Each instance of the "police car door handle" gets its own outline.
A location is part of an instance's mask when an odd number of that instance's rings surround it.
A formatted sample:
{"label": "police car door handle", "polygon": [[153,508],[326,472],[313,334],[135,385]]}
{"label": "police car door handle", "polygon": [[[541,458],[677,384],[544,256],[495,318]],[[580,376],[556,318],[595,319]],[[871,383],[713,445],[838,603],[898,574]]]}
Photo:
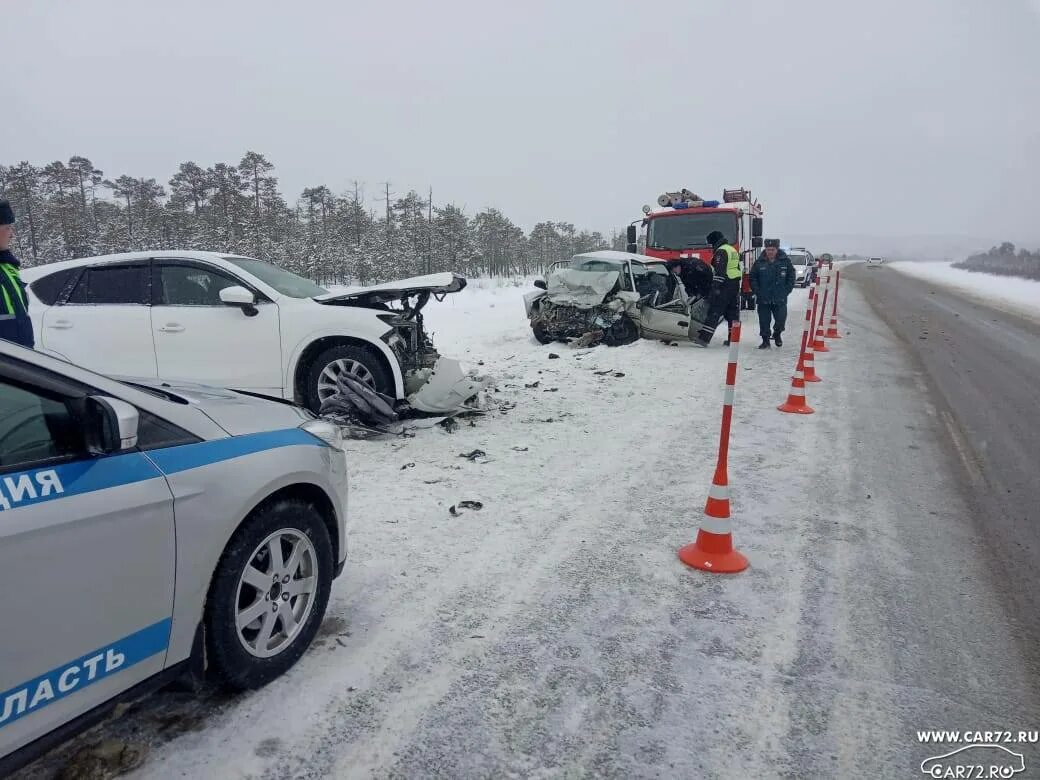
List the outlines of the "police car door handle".
{"label": "police car door handle", "polygon": [[176,323],[168,323],[159,329],[161,332],[168,333],[176,333],[183,332],[185,328],[181,325]]}
{"label": "police car door handle", "polygon": [[58,320],[51,323],[48,327],[51,329],[61,330],[68,329],[72,329],[72,322],[65,320]]}

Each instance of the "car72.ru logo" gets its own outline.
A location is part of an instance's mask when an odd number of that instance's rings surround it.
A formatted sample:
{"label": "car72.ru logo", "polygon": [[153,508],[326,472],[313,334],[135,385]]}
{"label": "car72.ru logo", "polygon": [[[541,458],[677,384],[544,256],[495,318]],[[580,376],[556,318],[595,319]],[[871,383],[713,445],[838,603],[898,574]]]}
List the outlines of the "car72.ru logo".
{"label": "car72.ru logo", "polygon": [[921,771],[935,780],[994,780],[998,778],[1005,780],[1025,770],[1024,756],[1001,745],[993,744],[975,744],[962,747],[942,755],[926,758],[921,764]]}

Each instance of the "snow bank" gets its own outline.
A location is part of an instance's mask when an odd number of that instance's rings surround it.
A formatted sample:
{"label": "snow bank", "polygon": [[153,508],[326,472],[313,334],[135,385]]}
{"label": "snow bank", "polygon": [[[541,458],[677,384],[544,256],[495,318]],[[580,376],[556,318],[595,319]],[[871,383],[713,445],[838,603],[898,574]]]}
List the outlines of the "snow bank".
{"label": "snow bank", "polygon": [[954,268],[950,262],[913,262],[901,261],[888,264],[888,266],[906,274],[958,290],[975,298],[983,300],[1005,310],[1013,311],[1035,318],[1040,317],[1040,282],[1021,278],[1000,276]]}

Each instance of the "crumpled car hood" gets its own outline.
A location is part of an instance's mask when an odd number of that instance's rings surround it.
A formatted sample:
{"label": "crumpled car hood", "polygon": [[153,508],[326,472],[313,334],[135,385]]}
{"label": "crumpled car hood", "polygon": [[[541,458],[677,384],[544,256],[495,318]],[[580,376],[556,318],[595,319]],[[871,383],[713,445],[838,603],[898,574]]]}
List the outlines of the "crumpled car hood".
{"label": "crumpled car hood", "polygon": [[457,274],[447,272],[411,278],[363,288],[347,292],[331,293],[315,297],[314,300],[320,303],[351,300],[363,303],[383,303],[399,300],[404,297],[410,297],[426,292],[435,295],[440,295],[458,292],[465,288],[468,280]]}
{"label": "crumpled car hood", "polygon": [[607,295],[616,286],[620,275],[618,271],[584,271],[572,269],[563,269],[550,274],[546,281],[547,287],[546,296],[551,303],[558,305],[573,306],[577,308],[586,309],[601,305]]}

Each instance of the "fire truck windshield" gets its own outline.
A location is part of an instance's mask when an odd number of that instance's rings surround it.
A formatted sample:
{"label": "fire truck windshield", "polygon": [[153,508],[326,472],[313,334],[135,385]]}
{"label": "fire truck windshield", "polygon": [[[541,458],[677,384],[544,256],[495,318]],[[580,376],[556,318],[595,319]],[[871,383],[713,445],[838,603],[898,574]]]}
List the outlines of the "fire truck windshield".
{"label": "fire truck windshield", "polygon": [[731,243],[737,241],[737,217],[733,212],[720,211],[670,215],[651,219],[648,226],[647,247],[652,249],[675,250],[709,247],[706,236],[716,230],[722,232]]}

